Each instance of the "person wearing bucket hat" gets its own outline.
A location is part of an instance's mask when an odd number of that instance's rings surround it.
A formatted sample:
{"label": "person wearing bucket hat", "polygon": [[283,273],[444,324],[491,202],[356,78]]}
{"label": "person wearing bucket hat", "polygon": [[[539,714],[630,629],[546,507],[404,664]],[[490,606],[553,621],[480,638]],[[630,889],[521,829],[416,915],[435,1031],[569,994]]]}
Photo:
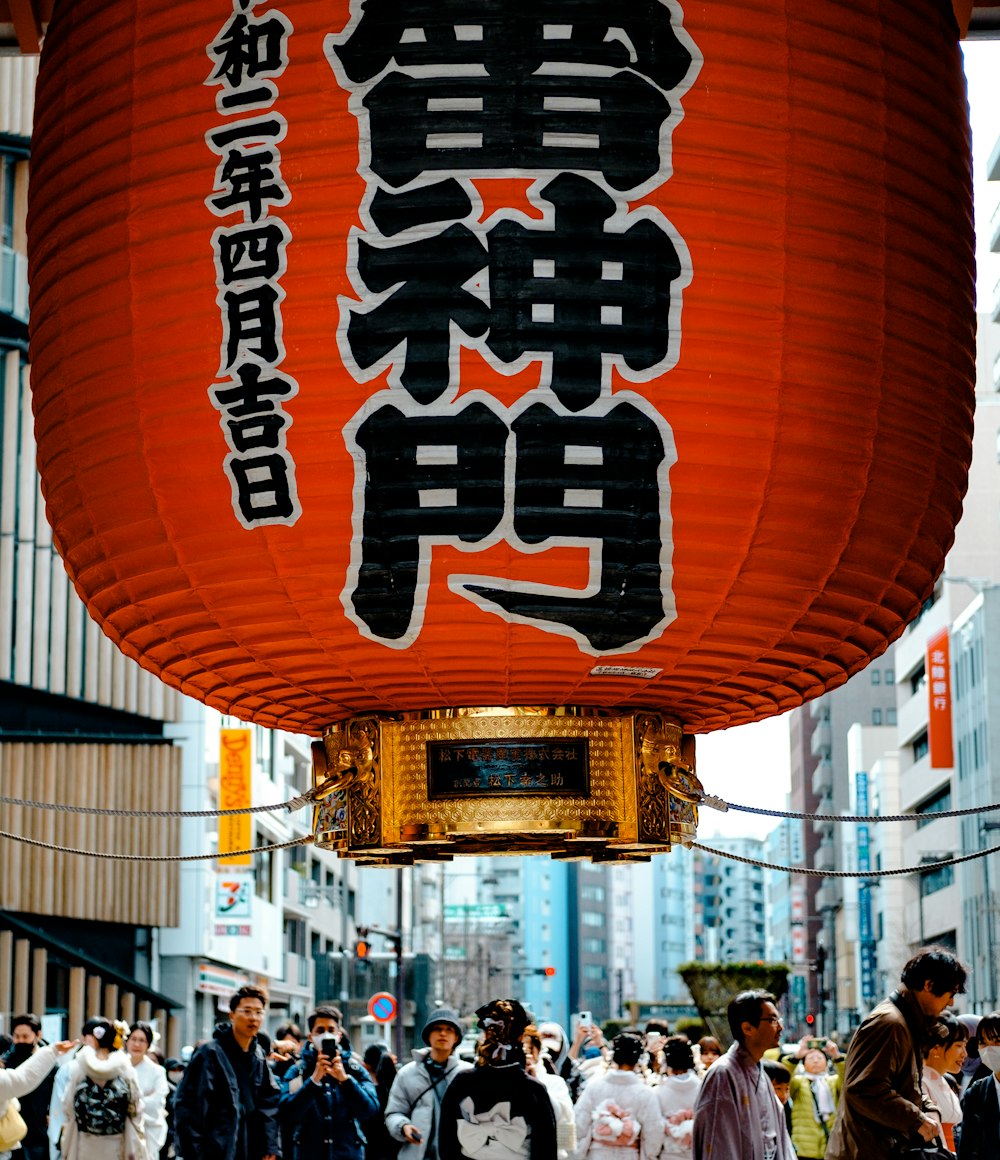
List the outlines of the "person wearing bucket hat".
{"label": "person wearing bucket hat", "polygon": [[436,1029],[452,1028],[458,1037],[458,1042],[463,1038],[464,1030],[457,1012],[450,1008],[442,1007],[434,1011],[425,1024],[421,1034],[422,1039],[426,1046],[431,1046],[431,1033]]}
{"label": "person wearing bucket hat", "polygon": [[476,1010],[483,1036],[475,1069],[458,1075],[445,1094],[441,1107],[441,1123],[438,1140],[440,1160],[555,1160],[558,1146],[555,1114],[545,1085],[527,1074],[523,1040],[530,1018],[520,1003],[513,999],[494,1000]]}
{"label": "person wearing bucket hat", "polygon": [[412,1060],[400,1069],[390,1091],[385,1113],[385,1123],[391,1137],[401,1143],[398,1160],[438,1160],[438,1130],[441,1119],[441,1105],[446,1090],[456,1075],[471,1068],[454,1053],[463,1035],[463,1028],[457,1012],[448,1008],[440,1008],[433,1012],[422,1030],[421,1037],[427,1047],[414,1051]]}

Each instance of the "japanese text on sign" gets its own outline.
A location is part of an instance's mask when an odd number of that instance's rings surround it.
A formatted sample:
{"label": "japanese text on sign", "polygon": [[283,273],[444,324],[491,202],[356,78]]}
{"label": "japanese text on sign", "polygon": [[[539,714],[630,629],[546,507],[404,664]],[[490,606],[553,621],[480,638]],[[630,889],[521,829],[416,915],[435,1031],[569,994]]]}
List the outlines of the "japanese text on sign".
{"label": "japanese text on sign", "polygon": [[[345,365],[360,383],[387,375],[388,387],[373,394],[344,430],[355,463],[354,534],[344,607],[364,635],[394,647],[407,648],[421,632],[434,543],[475,551],[505,542],[521,553],[539,553],[559,544],[588,550],[590,579],[583,589],[481,576],[451,576],[450,588],[490,612],[570,637],[588,654],[633,651],[658,636],[674,617],[669,473],[675,454],[671,428],[644,395],[614,388],[614,376],[640,384],[669,371],[679,355],[681,292],[692,276],[687,248],[664,215],[650,205],[629,206],[670,179],[670,137],[701,60],[673,0],[627,0],[611,9],[601,0],[417,0],[404,6],[389,0],[354,0],[347,28],[326,40],[327,57],[359,123],[359,169],[367,189],[349,245],[348,270],[357,298],[341,300],[340,348]],[[539,363],[538,384],[508,409],[482,389],[459,390],[461,348],[474,348],[493,370],[508,376]],[[485,215],[480,183],[513,177],[527,179],[533,215],[510,206]]]}
{"label": "japanese text on sign", "polygon": [[279,145],[288,130],[285,118],[273,108],[279,94],[275,81],[286,70],[292,25],[284,14],[273,9],[258,17],[253,12],[261,0],[232,0],[232,13],[206,50],[214,66],[205,84],[217,87],[216,108],[223,121],[206,134],[207,147],[218,157],[213,193],[205,200],[210,211],[220,218],[237,219],[215,230],[212,237],[222,329],[219,380],[209,391],[229,448],[225,461],[237,517],[246,528],[270,524],[293,524],[300,514],[293,463],[286,446],[286,430],[292,421],[282,404],[297,393],[297,382],[277,370],[285,356],[281,309],[284,293],[279,282],[285,271],[290,231],[274,210],[290,203],[290,193],[282,177]]}

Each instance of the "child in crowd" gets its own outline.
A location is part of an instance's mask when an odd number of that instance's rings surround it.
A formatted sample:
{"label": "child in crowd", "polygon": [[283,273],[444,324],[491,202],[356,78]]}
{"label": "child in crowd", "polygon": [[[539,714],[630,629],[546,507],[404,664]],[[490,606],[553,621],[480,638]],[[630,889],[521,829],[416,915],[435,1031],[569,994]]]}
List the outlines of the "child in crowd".
{"label": "child in crowd", "polygon": [[791,1078],[789,1071],[785,1066],[775,1060],[764,1058],[761,1063],[765,1074],[771,1083],[777,1097],[783,1107],[786,1121],[786,1127],[790,1135],[792,1126],[792,1107],[789,1099]]}

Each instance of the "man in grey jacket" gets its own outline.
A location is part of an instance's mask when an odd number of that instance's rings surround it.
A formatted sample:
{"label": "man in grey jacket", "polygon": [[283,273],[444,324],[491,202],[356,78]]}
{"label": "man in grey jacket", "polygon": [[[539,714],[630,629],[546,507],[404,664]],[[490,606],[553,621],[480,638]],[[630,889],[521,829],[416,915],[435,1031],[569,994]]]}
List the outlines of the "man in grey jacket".
{"label": "man in grey jacket", "polygon": [[392,1085],[385,1113],[385,1122],[389,1134],[403,1145],[398,1154],[398,1160],[437,1160],[437,1143],[441,1100],[447,1087],[458,1073],[469,1069],[471,1065],[460,1060],[454,1052],[462,1038],[463,1030],[455,1011],[441,1007],[432,1014],[422,1031],[422,1039],[428,1048],[415,1051],[413,1060],[400,1069]]}

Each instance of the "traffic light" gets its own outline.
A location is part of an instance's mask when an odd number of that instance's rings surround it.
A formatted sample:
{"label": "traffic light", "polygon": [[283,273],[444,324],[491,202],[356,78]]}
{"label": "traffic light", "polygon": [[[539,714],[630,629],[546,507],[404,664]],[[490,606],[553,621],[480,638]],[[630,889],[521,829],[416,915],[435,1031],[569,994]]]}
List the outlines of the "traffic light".
{"label": "traffic light", "polygon": [[556,968],[552,966],[545,966],[547,967],[535,968],[533,971],[534,974],[548,977],[552,977],[556,975]]}
{"label": "traffic light", "polygon": [[814,1028],[816,1022],[816,1018],[814,1013],[810,1012],[805,1015],[805,1021],[807,1025],[810,1029]]}
{"label": "traffic light", "polygon": [[367,941],[368,929],[364,927],[358,927],[358,934],[359,936],[355,943],[355,958],[361,961],[367,961],[371,952],[371,944]]}

